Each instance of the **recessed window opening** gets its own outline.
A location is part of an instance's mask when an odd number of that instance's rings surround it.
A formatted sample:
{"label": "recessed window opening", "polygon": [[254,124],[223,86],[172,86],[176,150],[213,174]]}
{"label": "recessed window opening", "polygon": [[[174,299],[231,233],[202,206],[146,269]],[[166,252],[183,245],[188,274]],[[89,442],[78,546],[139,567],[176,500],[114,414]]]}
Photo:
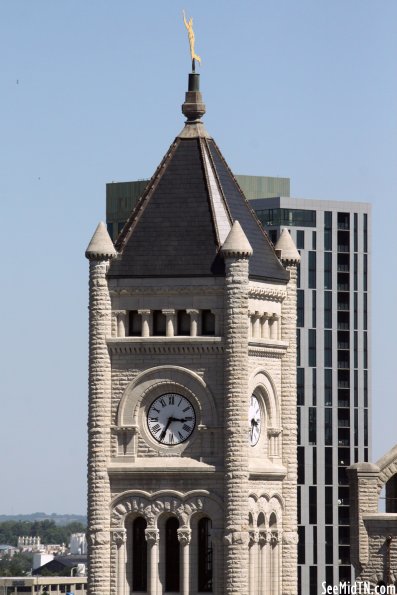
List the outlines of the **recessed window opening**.
{"label": "recessed window opening", "polygon": [[189,336],[190,334],[190,316],[186,311],[182,310],[181,310],[177,312],[177,333],[178,335]]}
{"label": "recessed window opening", "polygon": [[153,313],[153,335],[158,336],[162,336],[166,335],[166,317],[162,312],[161,310],[154,310]]}
{"label": "recessed window opening", "polygon": [[142,319],[141,317],[136,310],[132,311],[129,311],[128,337],[129,336],[141,336],[142,328]]}
{"label": "recessed window opening", "polygon": [[177,532],[179,525],[178,518],[172,517],[166,521],[165,530],[165,592],[179,592],[180,586],[180,547]]}
{"label": "recessed window opening", "polygon": [[202,310],[202,335],[215,335],[215,317],[211,310]]}
{"label": "recessed window opening", "polygon": [[147,592],[147,543],[145,537],[145,530],[147,526],[146,519],[139,517],[133,521],[132,542],[133,551],[132,554],[132,584],[134,592]]}
{"label": "recessed window opening", "polygon": [[212,592],[213,574],[213,553],[211,532],[212,526],[212,521],[208,518],[201,518],[198,524],[198,592]]}

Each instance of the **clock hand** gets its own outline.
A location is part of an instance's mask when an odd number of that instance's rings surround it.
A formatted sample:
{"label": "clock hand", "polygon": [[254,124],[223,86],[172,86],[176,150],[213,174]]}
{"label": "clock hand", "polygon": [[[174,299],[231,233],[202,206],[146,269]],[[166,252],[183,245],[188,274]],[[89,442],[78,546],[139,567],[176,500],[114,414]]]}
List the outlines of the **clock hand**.
{"label": "clock hand", "polygon": [[160,442],[164,439],[169,426],[170,426],[171,422],[175,420],[171,417],[168,420],[166,425],[159,438]]}

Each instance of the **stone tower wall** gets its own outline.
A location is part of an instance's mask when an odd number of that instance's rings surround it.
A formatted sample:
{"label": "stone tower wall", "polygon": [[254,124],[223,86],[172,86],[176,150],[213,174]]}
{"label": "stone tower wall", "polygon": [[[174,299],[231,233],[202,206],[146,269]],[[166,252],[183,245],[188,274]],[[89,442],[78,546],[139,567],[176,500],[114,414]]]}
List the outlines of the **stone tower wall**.
{"label": "stone tower wall", "polygon": [[248,382],[248,326],[247,322],[248,302],[248,257],[226,258],[225,311],[225,402],[224,406],[225,418],[225,496],[225,581],[224,592],[229,595],[233,594],[240,595],[246,591],[248,583],[248,432],[247,414],[248,410],[247,386]]}
{"label": "stone tower wall", "polygon": [[89,402],[88,435],[88,535],[90,545],[88,559],[89,595],[109,595],[110,559],[110,541],[109,537],[110,523],[109,505],[110,501],[110,488],[107,470],[109,455],[111,414],[110,416],[111,394],[111,365],[106,340],[111,330],[111,305],[106,276],[108,260],[90,260],[89,299]]}
{"label": "stone tower wall", "polygon": [[287,296],[282,306],[282,337],[289,345],[287,353],[282,362],[281,390],[282,432],[282,444],[283,462],[287,469],[287,475],[283,482],[284,514],[283,522],[282,587],[282,595],[296,595],[297,589],[297,545],[298,541],[297,526],[297,419],[296,412],[297,408],[296,387],[296,333],[297,311],[297,262],[286,262],[286,267],[290,272],[290,281],[287,287]]}

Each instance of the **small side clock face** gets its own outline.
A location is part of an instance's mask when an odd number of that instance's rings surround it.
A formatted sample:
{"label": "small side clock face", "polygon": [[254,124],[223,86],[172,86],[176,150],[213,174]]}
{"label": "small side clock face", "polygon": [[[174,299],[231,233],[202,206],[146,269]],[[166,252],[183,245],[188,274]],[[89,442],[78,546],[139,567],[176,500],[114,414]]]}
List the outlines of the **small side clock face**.
{"label": "small side clock face", "polygon": [[257,397],[254,395],[252,395],[250,400],[249,413],[250,439],[250,445],[255,446],[259,439],[261,431],[261,412],[259,403]]}
{"label": "small side clock face", "polygon": [[193,432],[195,427],[196,419],[194,408],[188,399],[181,395],[174,393],[167,393],[155,399],[148,410],[147,421],[149,432],[156,441],[162,444],[170,446],[179,444],[187,440]]}

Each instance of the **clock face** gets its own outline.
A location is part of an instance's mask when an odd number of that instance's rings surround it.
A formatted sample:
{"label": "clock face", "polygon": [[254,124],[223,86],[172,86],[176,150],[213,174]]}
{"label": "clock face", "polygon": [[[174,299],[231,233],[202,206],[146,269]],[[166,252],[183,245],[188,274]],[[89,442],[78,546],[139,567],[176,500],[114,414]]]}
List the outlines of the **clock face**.
{"label": "clock face", "polygon": [[254,395],[252,395],[250,400],[249,413],[250,439],[250,445],[255,446],[259,439],[261,431],[261,412],[259,403],[257,397]]}
{"label": "clock face", "polygon": [[179,444],[187,440],[193,432],[195,427],[196,419],[194,408],[188,399],[181,395],[174,393],[166,393],[153,401],[148,411],[147,418],[148,429],[153,438],[159,443],[170,446]]}

